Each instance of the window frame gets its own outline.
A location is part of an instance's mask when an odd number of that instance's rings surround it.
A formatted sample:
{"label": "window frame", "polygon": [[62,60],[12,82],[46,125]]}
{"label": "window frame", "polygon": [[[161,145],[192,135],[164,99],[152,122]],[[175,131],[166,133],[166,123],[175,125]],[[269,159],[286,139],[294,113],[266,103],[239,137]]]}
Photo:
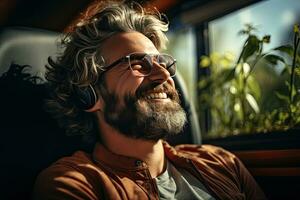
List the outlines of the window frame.
{"label": "window frame", "polygon": [[[171,26],[173,20],[176,28],[172,27],[170,29],[178,29],[181,27],[188,25],[193,27],[195,31],[197,60],[199,60],[201,56],[209,54],[209,46],[208,23],[213,20],[224,16],[232,12],[234,12],[242,8],[261,2],[263,0],[248,0],[244,1],[224,0],[223,1],[217,0],[211,1],[199,1],[195,3],[197,1],[186,2],[182,2],[174,8],[166,13],[171,16]],[[285,149],[300,148],[300,136],[294,133],[298,131],[295,129],[284,131],[273,131],[269,133],[259,133],[244,135],[229,136],[224,138],[208,139],[202,136],[207,133],[211,126],[211,115],[208,109],[199,114],[198,112],[199,117],[205,120],[199,120],[203,143],[208,144],[214,144],[225,148],[229,150],[242,151],[249,150]],[[208,76],[210,73],[208,68],[202,69],[195,65],[195,67],[198,79],[202,76]],[[197,87],[196,96],[198,96],[201,91]],[[197,17],[199,13],[203,13],[200,17]],[[286,144],[282,144],[284,140]]]}

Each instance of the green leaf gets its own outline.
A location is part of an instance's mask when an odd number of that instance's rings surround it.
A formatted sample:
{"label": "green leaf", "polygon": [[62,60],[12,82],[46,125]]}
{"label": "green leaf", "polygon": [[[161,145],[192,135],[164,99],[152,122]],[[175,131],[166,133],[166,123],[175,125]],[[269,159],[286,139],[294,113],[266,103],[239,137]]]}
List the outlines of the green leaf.
{"label": "green leaf", "polygon": [[300,76],[300,68],[295,68],[295,74],[298,76]]}
{"label": "green leaf", "polygon": [[200,90],[204,90],[209,88],[211,86],[212,82],[213,81],[209,78],[205,78],[203,79],[198,82],[198,86]]}
{"label": "green leaf", "polygon": [[286,64],[285,63],[284,68],[281,72],[281,75],[284,75],[286,73],[291,74],[291,67],[293,66]]}
{"label": "green leaf", "polygon": [[288,96],[278,93],[280,92],[275,92],[275,95],[280,99],[288,103],[290,102],[288,101],[290,101]]}
{"label": "green leaf", "polygon": [[264,43],[270,43],[271,36],[269,35],[265,35],[262,40]]}
{"label": "green leaf", "polygon": [[245,26],[245,30],[249,32],[250,33],[257,30],[257,29],[254,25],[250,23],[246,23]]}
{"label": "green leaf", "polygon": [[223,73],[223,78],[222,78],[223,80],[221,81],[225,83],[232,80],[233,79],[234,79],[235,72],[235,68],[231,69],[229,69],[223,70],[222,75]]}
{"label": "green leaf", "polygon": [[300,24],[295,24],[294,27],[294,33],[299,33],[300,32],[299,29],[300,31],[299,25]]}
{"label": "green leaf", "polygon": [[290,111],[293,113],[295,113],[297,109],[296,106],[292,105],[290,105]]}
{"label": "green leaf", "polygon": [[294,98],[297,93],[295,86],[293,84],[292,91],[292,98]]}
{"label": "green leaf", "polygon": [[291,56],[293,56],[294,49],[292,45],[282,45],[284,46],[280,46],[274,49],[275,50],[280,51],[287,54]]}
{"label": "green leaf", "polygon": [[250,75],[247,80],[247,85],[250,93],[253,94],[254,98],[255,96],[255,99],[259,100],[261,96],[261,91],[260,86],[257,80],[251,75]]}
{"label": "green leaf", "polygon": [[260,42],[258,38],[254,35],[250,35],[248,38],[246,45],[245,44],[244,49],[242,57],[244,61],[245,61],[256,52],[258,51],[260,46]]}
{"label": "green leaf", "polygon": [[245,35],[249,33],[250,32],[248,32],[245,30],[240,30],[238,33],[238,35]]}
{"label": "green leaf", "polygon": [[299,67],[300,63],[300,55],[298,55],[300,54],[296,55],[296,64],[297,62],[296,67]]}
{"label": "green leaf", "polygon": [[207,56],[201,56],[200,60],[199,65],[201,68],[206,68],[210,66],[211,65],[211,61],[209,57]]}
{"label": "green leaf", "polygon": [[252,95],[248,93],[247,95],[246,93],[246,98],[249,104],[255,112],[255,113],[259,113],[260,110],[256,100]]}
{"label": "green leaf", "polygon": [[279,118],[281,121],[285,121],[289,116],[289,114],[284,112],[280,112],[279,114]]}
{"label": "green leaf", "polygon": [[236,101],[233,107],[236,115],[237,119],[242,120],[243,120],[243,110],[240,108],[242,107],[240,101]]}
{"label": "green leaf", "polygon": [[285,63],[285,60],[281,57],[277,55],[271,54],[269,54],[265,56],[264,59],[270,63],[274,65],[277,65],[278,61],[280,61],[284,63]]}
{"label": "green leaf", "polygon": [[285,84],[288,88],[289,91],[291,88],[290,82],[289,81],[285,81]]}
{"label": "green leaf", "polygon": [[239,31],[238,34],[241,35],[248,35],[252,32],[257,30],[252,24],[248,23],[247,23],[243,25],[245,26],[245,28]]}

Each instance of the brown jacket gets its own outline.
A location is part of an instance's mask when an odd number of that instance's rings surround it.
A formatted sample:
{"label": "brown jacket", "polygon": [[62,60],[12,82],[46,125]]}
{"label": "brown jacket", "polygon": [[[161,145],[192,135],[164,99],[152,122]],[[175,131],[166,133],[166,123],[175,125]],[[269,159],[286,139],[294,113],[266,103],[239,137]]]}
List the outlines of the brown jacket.
{"label": "brown jacket", "polygon": [[[91,155],[81,151],[76,152],[70,157],[66,157],[59,160],[40,174],[36,182],[34,192],[34,199],[39,200],[93,200],[104,199],[119,200],[136,199],[140,200],[149,199],[159,199],[157,187],[154,179],[151,178],[150,173],[145,163],[139,160],[114,154],[100,144],[96,144],[93,154]],[[179,145],[174,148],[164,142],[165,155],[174,166],[184,168],[202,181],[212,196],[217,199],[228,200],[244,200],[242,199],[255,200],[266,199],[263,193],[247,170],[237,157],[221,148],[209,145]]]}

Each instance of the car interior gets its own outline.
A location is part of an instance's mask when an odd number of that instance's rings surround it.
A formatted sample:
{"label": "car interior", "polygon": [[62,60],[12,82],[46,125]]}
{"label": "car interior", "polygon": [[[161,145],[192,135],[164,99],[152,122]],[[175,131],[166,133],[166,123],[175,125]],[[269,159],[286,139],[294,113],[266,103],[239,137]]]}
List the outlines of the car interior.
{"label": "car interior", "polygon": [[[49,56],[55,58],[62,50],[59,44],[62,34],[56,32],[26,27],[13,27],[0,30],[0,41],[1,45],[0,52],[1,79],[0,77],[2,95],[1,102],[1,126],[0,131],[5,136],[1,143],[1,156],[4,161],[10,161],[2,164],[3,169],[1,177],[4,178],[2,190],[10,195],[7,199],[17,199],[17,197],[28,196],[37,175],[40,171],[62,156],[69,155],[76,150],[82,149],[90,152],[94,143],[81,143],[81,137],[75,138],[64,136],[64,132],[55,123],[43,108],[43,104],[47,97],[47,90],[44,75],[47,62]],[[171,144],[190,143],[201,144],[200,130],[195,109],[188,101],[184,83],[179,73],[174,80],[180,95],[182,105],[187,114],[188,122],[182,133],[175,137],[169,138],[168,141]]]}
{"label": "car interior", "polygon": [[[5,0],[0,3],[0,41],[0,132],[2,137],[0,141],[0,155],[1,199],[30,199],[34,182],[39,172],[61,157],[70,155],[75,151],[80,149],[90,152],[94,144],[77,136],[67,136],[62,128],[58,127],[56,122],[45,109],[44,104],[49,95],[47,88],[47,82],[44,77],[45,69],[49,57],[55,58],[64,50],[59,41],[70,25],[74,23],[81,12],[95,1],[90,0],[70,1],[46,1],[42,3],[36,0],[24,1],[13,1]],[[200,122],[196,103],[190,100],[190,94],[182,74],[178,73],[174,78],[177,89],[180,95],[180,101],[187,114],[188,122],[182,133],[168,139],[169,143],[174,145],[187,143],[200,145],[205,144],[211,144],[220,146],[232,152],[240,158],[261,187],[269,199],[298,199],[300,187],[300,142],[299,129],[293,129],[287,135],[282,133],[266,135],[247,135],[216,139],[203,139],[202,134],[203,126]],[[253,0],[239,2],[232,0],[217,0],[209,1],[205,0],[193,1],[169,0],[163,1],[150,0],[137,2],[153,5],[159,10],[170,15],[172,20],[176,23],[178,9],[183,12],[182,16],[193,20],[195,13],[189,13],[192,8],[202,9],[211,8],[211,12],[215,12],[214,18],[261,1]],[[199,34],[197,39],[204,39],[203,34]],[[205,27],[208,23],[203,23],[199,27]],[[204,45],[205,41],[201,41],[198,46]],[[203,17],[210,20],[210,16]],[[198,56],[204,52],[197,52]]]}

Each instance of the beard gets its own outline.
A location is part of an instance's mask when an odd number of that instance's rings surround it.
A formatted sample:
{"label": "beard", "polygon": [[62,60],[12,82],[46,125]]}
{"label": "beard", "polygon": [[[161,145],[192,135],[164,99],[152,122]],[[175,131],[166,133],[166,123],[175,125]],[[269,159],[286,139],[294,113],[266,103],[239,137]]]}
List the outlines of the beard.
{"label": "beard", "polygon": [[[128,95],[123,98],[124,106],[119,107],[121,99],[118,99],[117,94],[109,94],[107,90],[102,87],[101,86],[100,91],[105,103],[104,114],[105,121],[120,132],[128,137],[138,139],[152,140],[156,141],[160,139],[164,139],[172,135],[180,133],[183,129],[186,122],[186,114],[180,104],[178,93],[173,87],[166,83],[161,85],[153,84],[144,87],[140,87],[137,91],[135,95]],[[160,91],[166,93],[170,101],[164,102],[158,102],[150,99],[146,99],[144,95],[148,90]]]}

